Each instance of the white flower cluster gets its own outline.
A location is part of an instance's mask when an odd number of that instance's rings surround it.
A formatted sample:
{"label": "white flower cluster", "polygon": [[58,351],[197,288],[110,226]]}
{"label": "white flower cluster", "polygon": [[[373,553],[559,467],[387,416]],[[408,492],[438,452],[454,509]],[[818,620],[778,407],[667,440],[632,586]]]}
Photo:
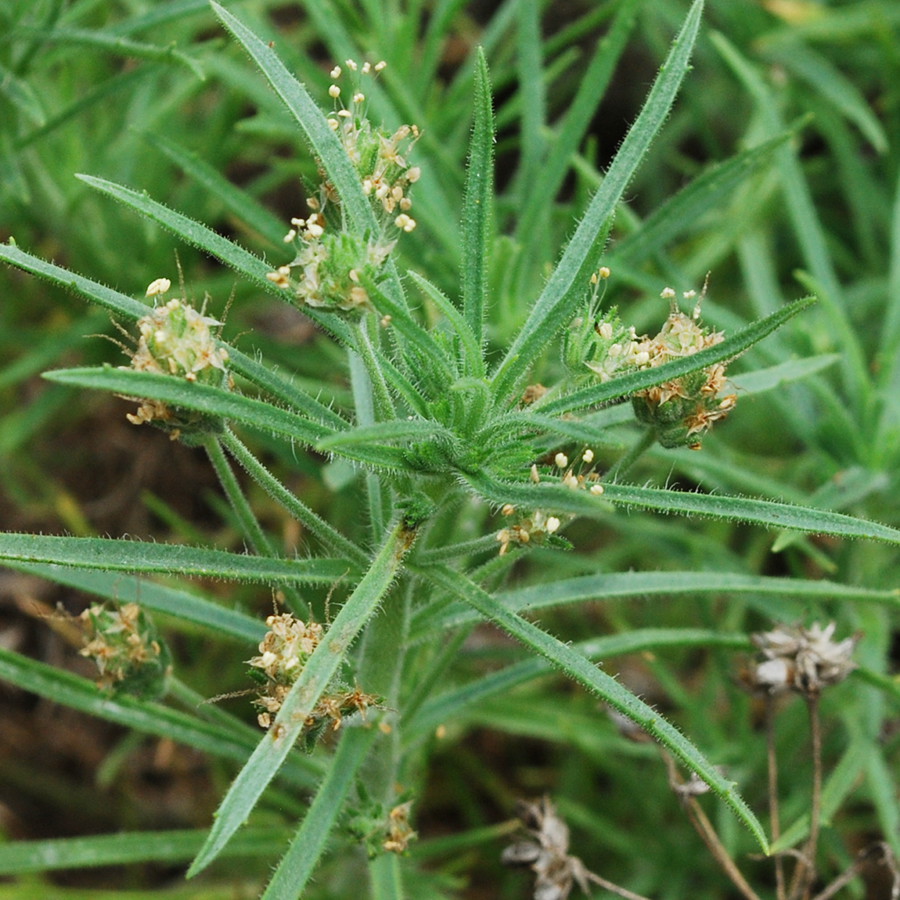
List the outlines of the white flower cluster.
{"label": "white flower cluster", "polygon": [[817,694],[823,687],[843,681],[856,666],[851,657],[861,636],[857,634],[838,642],[832,639],[837,625],[833,621],[823,628],[817,622],[808,628],[797,626],[780,625],[771,631],[753,635],[752,640],[761,652],[762,657],[750,674],[753,685],[770,693],[778,693],[791,690],[806,695]]}

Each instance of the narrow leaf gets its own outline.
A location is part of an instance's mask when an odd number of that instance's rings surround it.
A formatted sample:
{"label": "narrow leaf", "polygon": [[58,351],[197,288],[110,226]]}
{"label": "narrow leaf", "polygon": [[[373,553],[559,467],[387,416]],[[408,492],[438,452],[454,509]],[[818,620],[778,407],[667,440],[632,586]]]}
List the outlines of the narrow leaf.
{"label": "narrow leaf", "polygon": [[[326,845],[328,839],[343,809],[343,804],[355,782],[358,771],[364,762],[369,749],[379,733],[375,727],[349,727],[344,731],[327,773],[320,785],[306,815],[262,896],[262,900],[295,900],[305,888]],[[235,843],[242,836],[236,836]]]}
{"label": "narrow leaf", "polygon": [[210,253],[239,272],[269,293],[284,296],[283,289],[278,288],[265,276],[272,271],[272,266],[239,245],[225,238],[206,226],[153,200],[146,195],[104,179],[78,173],[77,178],[99,191],[112,197],[172,231],[188,243]]}
{"label": "narrow leaf", "polygon": [[258,643],[267,631],[261,620],[189,592],[153,582],[146,578],[123,575],[119,569],[113,572],[75,568],[58,564],[24,562],[6,557],[3,566],[38,576],[118,603],[135,602],[146,608],[201,627],[222,636],[240,640],[249,643]]}
{"label": "narrow leaf", "polygon": [[197,155],[158,131],[148,131],[143,134],[145,140],[167,156],[192,179],[209,193],[219,199],[234,216],[274,244],[279,245],[288,227],[253,197],[223,176],[219,171]]}
{"label": "narrow leaf", "polygon": [[[162,374],[103,367],[66,369],[45,373],[44,377],[51,381],[94,389],[112,391],[130,396],[151,398],[181,408],[195,410],[210,416],[236,422],[264,431],[282,435],[292,440],[312,445],[334,432],[328,428],[266,402],[221,389]],[[395,448],[371,445],[348,451],[344,454],[369,463],[390,467],[403,467],[403,455]]]}
{"label": "narrow leaf", "polygon": [[479,48],[475,69],[474,123],[470,146],[463,207],[462,236],[463,245],[461,278],[464,316],[479,348],[478,356],[474,359],[467,356],[466,372],[478,378],[484,374],[484,361],[480,349],[483,339],[483,324],[487,287],[487,274],[489,270],[494,179],[493,158],[494,130],[490,78],[483,50]]}
{"label": "narrow leaf", "polygon": [[[217,757],[244,762],[257,740],[255,729],[236,719],[231,729],[167,707],[159,703],[144,701],[127,695],[111,696],[89,680],[0,648],[0,680],[60,704],[143,733],[155,735],[190,746]],[[314,782],[318,767],[305,757],[296,753],[282,774],[289,783],[304,788]]]}
{"label": "narrow leaf", "polygon": [[635,265],[662,249],[678,235],[687,230],[706,212],[723,200],[750,175],[772,159],[774,152],[793,136],[793,130],[743,151],[730,159],[710,168],[659,207],[643,222],[638,230],[619,241],[610,257],[609,265],[613,268],[618,260],[624,260],[630,265]]}
{"label": "narrow leaf", "polygon": [[[667,571],[631,572],[607,573],[581,576],[532,585],[498,593],[496,599],[512,612],[530,612],[584,601],[597,602],[627,598],[694,596],[731,594],[770,597],[774,599],[791,598],[822,601],[838,600],[845,602],[882,604],[900,610],[900,589],[871,589],[824,580],[810,580],[720,572]],[[435,629],[444,629],[477,621],[477,614],[458,605],[453,609],[437,611],[425,606],[414,618],[411,630],[412,639],[420,638]]]}
{"label": "narrow leaf", "polygon": [[274,723],[232,785],[218,810],[207,840],[188,872],[189,876],[197,874],[214,860],[250,814],[268,784],[275,775],[294,745],[303,728],[306,719],[327,687],[360,631],[375,612],[399,569],[404,554],[410,543],[410,533],[398,526],[389,535],[370,568],[341,608],[324,637],[306,663],[301,674],[286,697]]}
{"label": "narrow leaf", "polygon": [[691,742],[659,714],[595,665],[581,653],[503,607],[496,599],[459,573],[438,565],[425,574],[443,589],[470,604],[482,615],[530,649],[546,659],[556,668],[601,698],[605,702],[633,721],[670,751],[689,771],[696,772],[725,802],[748,829],[765,852],[768,844],[763,828],[751,810],[736,791],[733,783],[726,780]]}
{"label": "narrow leaf", "polygon": [[[58,28],[40,33],[42,40],[61,44],[87,47],[121,56],[156,61],[172,60],[185,66],[201,81],[205,79],[204,73],[198,62],[188,55],[177,50],[172,46],[166,47],[140,42],[103,31],[72,28]],[[31,31],[22,27],[23,32]]]}
{"label": "narrow leaf", "polygon": [[[514,688],[545,675],[553,670],[551,663],[545,658],[530,658],[491,673],[461,687],[449,690],[428,700],[410,720],[403,719],[404,728],[429,735],[440,724],[454,721],[480,703],[492,697],[501,696]],[[752,645],[747,637],[699,629],[636,629],[630,632],[596,638],[576,644],[573,649],[587,658],[599,661],[626,654],[660,651],[670,647],[677,648],[694,647],[705,648],[716,647],[737,650],[751,649]],[[470,608],[471,617],[481,619],[480,615]],[[405,731],[408,740],[412,739],[409,731]]]}
{"label": "narrow leaf", "polygon": [[136,540],[37,535],[2,532],[0,536],[0,560],[12,560],[37,563],[56,563],[67,566],[103,571],[152,572],[211,577],[251,582],[326,583],[342,576],[348,569],[345,561],[325,558],[285,560],[243,555],[222,550],[194,547],[177,544],[161,544]]}
{"label": "narrow leaf", "polygon": [[[189,860],[201,845],[205,830],[179,830],[118,833],[75,838],[21,841],[0,844],[0,875],[14,875],[105,866],[124,865],[151,861],[157,863],[179,863]],[[229,848],[228,855],[235,857],[271,857],[274,849],[287,839],[289,832],[285,827],[264,826],[246,830]],[[66,900],[67,892],[58,894],[58,900]],[[129,894],[118,891],[120,898],[126,898]]]}
{"label": "narrow leaf", "polygon": [[618,484],[605,485],[603,496],[595,497],[584,491],[573,491],[559,483],[517,484],[499,482],[482,473],[466,475],[475,490],[492,503],[511,503],[524,509],[539,509],[608,520],[612,504],[672,513],[747,522],[778,528],[788,528],[806,532],[900,543],[900,530],[874,522],[838,513],[783,503],[739,497]]}
{"label": "narrow leaf", "polygon": [[576,96],[567,110],[563,124],[556,135],[540,168],[540,178],[522,198],[522,210],[516,226],[516,238],[527,247],[535,244],[545,236],[541,221],[556,198],[562,186],[572,158],[577,151],[605,94],[616,64],[620,58],[634,25],[641,0],[623,0],[619,5],[614,21],[608,31],[598,43],[594,53],[581,78]]}
{"label": "narrow leaf", "polygon": [[337,136],[328,124],[325,116],[299,81],[289,72],[273,49],[259,38],[238,19],[217,3],[212,2],[211,6],[217,17],[249,54],[300,126],[327,173],[328,179],[340,197],[354,231],[360,234],[375,233],[377,226],[373,210],[363,192],[359,176]]}

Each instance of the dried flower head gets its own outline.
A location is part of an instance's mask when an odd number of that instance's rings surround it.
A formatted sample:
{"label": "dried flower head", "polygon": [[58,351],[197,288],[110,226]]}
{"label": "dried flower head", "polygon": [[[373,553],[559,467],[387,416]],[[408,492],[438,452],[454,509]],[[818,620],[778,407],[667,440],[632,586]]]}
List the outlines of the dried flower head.
{"label": "dried flower head", "polygon": [[[317,622],[304,623],[289,613],[270,615],[266,621],[269,630],[259,645],[259,654],[247,662],[262,674],[258,677],[265,683],[253,703],[260,711],[257,717],[259,725],[268,729],[281,708],[290,689],[300,676],[307,661],[322,639],[324,628]],[[364,692],[358,688],[342,689],[323,694],[304,722],[308,731],[318,734],[328,723],[334,731],[341,727],[344,717],[354,712],[365,713],[368,708],[379,703],[381,698]]]}
{"label": "dried flower head", "polygon": [[392,808],[388,816],[388,835],[382,845],[383,849],[391,853],[400,854],[404,853],[408,848],[409,843],[417,837],[417,832],[412,828],[409,819],[413,801],[408,801]]}
{"label": "dried flower head", "polygon": [[838,642],[832,639],[836,625],[833,621],[823,628],[816,622],[810,627],[780,625],[768,632],[753,634],[752,641],[760,649],[760,657],[748,677],[752,686],[774,694],[790,690],[806,695],[816,695],[822,688],[843,681],[856,666],[851,657],[861,635],[857,634]]}
{"label": "dried flower head", "polygon": [[[724,364],[719,363],[638,392],[632,400],[637,419],[656,428],[658,441],[665,447],[687,446],[692,449],[700,449],[699,437],[717,421],[725,417],[736,403],[736,394],[718,397],[726,382]],[[680,311],[675,300],[675,292],[668,288],[661,295],[672,303],[670,314],[659,333],[654,338],[642,338],[635,353],[647,359],[637,365],[643,368],[660,366],[672,360],[689,356],[722,342],[724,333],[711,330],[701,325],[699,300],[690,316]],[[685,292],[684,297],[691,300],[695,292]]]}
{"label": "dried flower head", "polygon": [[529,839],[517,841],[503,851],[501,859],[505,865],[529,867],[535,876],[533,900],[567,900],[576,882],[585,894],[589,893],[589,880],[592,876],[579,858],[569,855],[569,830],[564,820],[558,815],[552,802],[547,796],[538,801],[533,803],[520,801],[518,805],[518,817],[529,835]]}
{"label": "dried flower head", "polygon": [[99,686],[113,691],[150,699],[162,697],[166,690],[166,682],[171,669],[171,659],[165,644],[149,616],[135,603],[127,603],[120,606],[95,604],[82,612],[80,618],[84,629],[85,645],[80,651],[81,655],[93,659],[99,671]]}

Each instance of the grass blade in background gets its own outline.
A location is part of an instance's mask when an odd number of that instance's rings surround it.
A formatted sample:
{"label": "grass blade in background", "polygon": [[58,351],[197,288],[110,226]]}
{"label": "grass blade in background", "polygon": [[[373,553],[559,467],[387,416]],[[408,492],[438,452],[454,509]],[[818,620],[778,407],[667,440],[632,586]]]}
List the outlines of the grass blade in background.
{"label": "grass blade in background", "polygon": [[571,315],[582,292],[587,289],[591,272],[597,267],[602,249],[602,236],[619,201],[647,149],[667,116],[683,79],[689,69],[689,61],[699,28],[704,0],[695,0],[638,117],[618,151],[589,207],[527,319],[493,376],[495,390],[498,396],[507,398],[514,394],[542,346],[552,339]]}

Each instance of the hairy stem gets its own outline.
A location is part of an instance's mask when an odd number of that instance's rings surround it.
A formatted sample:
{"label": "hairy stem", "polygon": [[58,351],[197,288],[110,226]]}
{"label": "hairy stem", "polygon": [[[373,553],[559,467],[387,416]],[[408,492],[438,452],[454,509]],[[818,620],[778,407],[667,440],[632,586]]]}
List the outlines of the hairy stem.
{"label": "hairy stem", "polygon": [[[255,554],[276,558],[280,556],[265,533],[238,482],[218,437],[211,436],[204,443],[204,447],[232,509],[238,521],[244,539]],[[309,608],[295,587],[285,584],[280,589],[289,608],[296,614],[305,618],[309,616]]]}

